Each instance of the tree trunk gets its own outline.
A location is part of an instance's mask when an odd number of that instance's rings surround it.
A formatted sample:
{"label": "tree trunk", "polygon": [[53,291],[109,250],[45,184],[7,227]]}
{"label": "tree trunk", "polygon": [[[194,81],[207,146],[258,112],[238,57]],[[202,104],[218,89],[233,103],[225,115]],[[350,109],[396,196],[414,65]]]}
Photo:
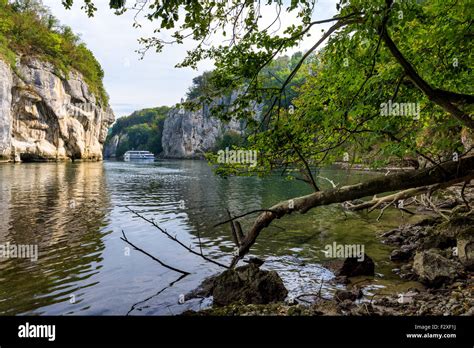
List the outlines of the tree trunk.
{"label": "tree trunk", "polygon": [[358,184],[327,190],[317,192],[278,203],[258,216],[249,232],[246,235],[239,249],[239,253],[232,262],[231,267],[235,266],[239,259],[247,253],[258,237],[261,231],[273,221],[293,212],[305,213],[315,207],[348,201],[387,192],[402,190],[441,183],[449,182],[457,179],[471,177],[474,173],[474,156],[461,158],[457,161],[451,161],[429,168],[383,176]]}

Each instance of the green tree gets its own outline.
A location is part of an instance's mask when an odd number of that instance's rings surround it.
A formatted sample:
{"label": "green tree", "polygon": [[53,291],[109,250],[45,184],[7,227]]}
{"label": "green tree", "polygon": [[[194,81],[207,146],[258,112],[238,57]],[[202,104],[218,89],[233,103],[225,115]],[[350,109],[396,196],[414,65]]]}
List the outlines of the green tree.
{"label": "green tree", "polygon": [[145,109],[136,111],[129,116],[118,118],[109,132],[106,142],[106,146],[111,143],[113,136],[120,136],[121,140],[117,147],[115,157],[121,157],[126,151],[133,150],[146,150],[158,155],[162,150],[162,136],[164,121],[170,108],[165,106]]}
{"label": "green tree", "polygon": [[59,22],[39,0],[17,0],[10,2],[1,0],[0,5],[0,54],[8,63],[14,67],[17,56],[34,57],[51,62],[57,68],[57,73],[66,76],[71,70],[75,70],[82,74],[90,89],[104,106],[108,104],[108,97],[103,85],[104,73],[99,63],[94,56],[73,32],[70,27],[62,27]]}
{"label": "green tree", "polygon": [[[264,6],[260,1],[202,1],[172,0],[168,1],[150,1],[144,10],[149,20],[157,22],[156,36],[141,39],[144,53],[151,48],[161,51],[165,44],[160,33],[167,30],[178,44],[189,38],[195,40],[196,45],[178,66],[195,67],[202,59],[214,59],[216,68],[212,73],[213,89],[209,98],[226,95],[236,90],[243,90],[231,108],[218,108],[223,119],[229,119],[228,111],[246,122],[253,135],[248,140],[248,146],[259,150],[259,164],[254,170],[259,173],[270,173],[275,170],[299,172],[315,191],[312,195],[296,198],[291,202],[280,202],[258,217],[239,247],[240,251],[233,264],[248,251],[261,231],[274,220],[294,211],[305,212],[317,205],[335,203],[390,191],[395,191],[439,183],[450,183],[467,180],[474,167],[472,150],[464,145],[472,141],[473,121],[472,61],[473,47],[471,26],[474,3],[468,1],[424,0],[339,0],[336,16],[322,20],[313,20],[319,6],[315,1],[293,0],[288,3],[278,0],[268,0]],[[344,152],[350,152],[350,161],[357,162],[369,154],[374,165],[379,165],[393,157],[417,156],[427,162],[430,169],[413,174],[392,175],[348,188],[320,191],[316,173],[319,168],[346,157]],[[287,70],[281,69],[281,75],[269,74],[268,67],[285,63],[281,56],[289,49],[313,39],[313,46],[301,55],[291,59]],[[382,106],[393,102],[417,106],[409,115],[401,115],[390,108],[389,114],[382,112]],[[276,7],[274,26],[263,27],[258,19],[272,6]],[[279,16],[294,14],[298,21],[275,34]],[[311,31],[322,24],[330,24],[330,28],[315,37]],[[255,115],[254,103],[266,103],[262,115]],[[111,1],[112,9],[126,11],[121,2]],[[211,40],[222,36],[227,39],[226,44]],[[90,15],[94,12],[87,0],[85,5]],[[66,0],[65,5],[70,6],[73,0]],[[228,168],[230,173],[236,173],[235,168]]]}

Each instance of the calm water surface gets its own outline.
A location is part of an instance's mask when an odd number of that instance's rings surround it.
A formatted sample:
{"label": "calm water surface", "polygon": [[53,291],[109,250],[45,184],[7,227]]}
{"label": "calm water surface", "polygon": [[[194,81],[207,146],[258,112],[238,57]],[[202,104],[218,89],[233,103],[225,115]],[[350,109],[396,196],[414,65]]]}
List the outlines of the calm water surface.
{"label": "calm water surface", "polygon": [[[149,224],[128,211],[128,207],[155,221],[186,244],[199,250],[199,239],[204,253],[209,257],[227,264],[234,248],[230,236],[229,226],[212,227],[217,223],[226,219],[228,208],[234,215],[256,209],[267,208],[281,200],[309,193],[306,185],[295,181],[289,182],[278,176],[263,179],[250,177],[222,179],[215,176],[205,161],[161,161],[150,164],[117,162],[89,163],[34,163],[18,165],[0,164],[0,244],[38,244],[39,257],[36,262],[26,259],[0,259],[0,314],[67,315],[173,315],[188,309],[199,309],[209,305],[209,301],[192,300],[182,305],[178,304],[179,295],[192,290],[206,277],[223,269],[189,253]],[[374,233],[394,227],[409,220],[396,211],[387,211],[379,223],[375,221],[377,214],[344,213],[338,205],[316,208],[305,215],[296,214],[277,221],[264,231],[252,251],[253,255],[266,259],[264,267],[278,271],[292,295],[317,291],[323,281],[323,294],[330,296],[334,289],[328,282],[334,275],[320,264],[324,261],[324,245],[334,243],[364,243],[366,252],[375,260],[377,274],[369,289],[388,287],[400,283],[390,270],[396,266],[387,259],[391,249],[377,241]],[[121,238],[122,230],[130,241],[172,266],[188,271],[192,274],[180,280],[179,274],[163,267],[138,251],[129,250]],[[327,169],[321,173],[342,185],[361,181],[374,174]],[[255,216],[243,219],[244,230],[249,228]]]}

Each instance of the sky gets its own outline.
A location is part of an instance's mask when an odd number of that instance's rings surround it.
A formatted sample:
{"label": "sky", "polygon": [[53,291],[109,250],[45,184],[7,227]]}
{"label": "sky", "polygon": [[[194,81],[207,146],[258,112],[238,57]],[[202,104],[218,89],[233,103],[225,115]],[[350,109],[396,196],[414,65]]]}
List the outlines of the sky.
{"label": "sky", "polygon": [[[94,17],[90,18],[80,8],[81,0],[76,0],[72,9],[66,10],[61,4],[61,0],[43,0],[43,2],[60,21],[64,25],[70,26],[76,34],[80,34],[82,40],[94,54],[102,66],[105,73],[104,84],[110,98],[110,103],[116,117],[128,115],[137,110],[145,108],[165,105],[172,106],[179,102],[185,95],[192,83],[192,79],[202,73],[213,69],[213,62],[208,60],[198,65],[198,70],[174,67],[186,56],[186,51],[192,49],[196,43],[188,40],[182,45],[177,44],[166,46],[160,54],[150,50],[141,61],[137,51],[140,47],[139,38],[153,35],[154,23],[139,17],[138,19],[143,28],[133,28],[135,14],[131,11],[119,16],[115,15],[108,7],[108,0],[95,0],[98,10]],[[314,19],[323,19],[332,17],[336,14],[335,5],[337,0],[318,0],[315,13]],[[321,29],[327,29],[330,24],[315,27],[312,33],[311,40],[305,40],[300,47],[287,53],[289,54],[299,50],[305,50],[312,46],[321,34]],[[299,24],[294,15],[284,14],[281,18],[281,30],[291,24]],[[273,8],[269,8],[264,11],[262,26],[273,21],[275,12]],[[212,43],[219,44],[220,39],[216,38]],[[128,0],[130,4],[134,0]]]}

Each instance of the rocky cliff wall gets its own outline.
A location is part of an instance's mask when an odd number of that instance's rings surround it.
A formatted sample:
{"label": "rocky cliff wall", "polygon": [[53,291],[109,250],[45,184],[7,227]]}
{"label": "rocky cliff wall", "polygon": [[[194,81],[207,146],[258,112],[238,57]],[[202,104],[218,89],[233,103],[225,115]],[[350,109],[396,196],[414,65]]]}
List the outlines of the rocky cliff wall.
{"label": "rocky cliff wall", "polygon": [[114,120],[114,114],[108,106],[102,106],[91,91],[81,75],[72,71],[67,77],[60,77],[53,65],[36,59],[28,59],[18,63],[14,70],[0,59],[0,159],[9,161],[50,160],[65,160],[69,159],[96,160],[102,160],[102,150],[107,134],[108,129]]}
{"label": "rocky cliff wall", "polygon": [[197,111],[186,111],[182,112],[178,109],[173,109],[165,120],[162,139],[162,143],[163,151],[162,156],[166,158],[181,158],[185,159],[198,158],[203,158],[205,152],[211,150],[214,146],[218,138],[223,135],[226,131],[233,130],[240,133],[241,129],[240,124],[235,121],[225,124],[221,121],[209,115],[208,109],[204,107]]}
{"label": "rocky cliff wall", "polygon": [[[203,158],[205,153],[214,149],[217,140],[227,132],[233,131],[243,135],[244,125],[242,122],[233,119],[229,122],[224,122],[211,115],[210,107],[217,104],[231,105],[238,95],[235,91],[232,95],[218,99],[210,105],[204,105],[197,111],[190,111],[182,109],[172,109],[169,113],[164,123],[162,139],[162,144],[163,150],[162,157],[169,158],[181,158],[186,159],[199,158]],[[254,110],[257,116],[261,114],[263,105],[255,105]]]}

